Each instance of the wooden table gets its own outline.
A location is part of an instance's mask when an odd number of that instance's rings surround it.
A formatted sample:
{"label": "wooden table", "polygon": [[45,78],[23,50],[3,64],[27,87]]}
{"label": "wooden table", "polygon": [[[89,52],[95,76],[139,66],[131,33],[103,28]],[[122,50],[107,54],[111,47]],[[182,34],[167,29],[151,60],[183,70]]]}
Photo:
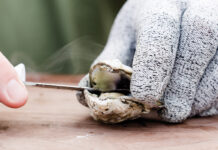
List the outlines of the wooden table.
{"label": "wooden table", "polygon": [[[49,149],[54,150],[64,150],[73,149],[78,150],[82,149],[97,150],[110,150],[114,149],[127,150],[127,149],[134,150],[142,149],[155,150],[169,150],[173,149],[180,150],[187,150],[218,149],[218,118],[217,116],[205,118],[196,118],[188,120],[184,123],[175,125],[139,119],[139,120],[131,121],[115,125],[107,125],[94,121],[89,115],[88,109],[80,105],[75,98],[75,93],[71,91],[64,91],[52,89],[28,88],[29,92],[29,99],[27,104],[23,107],[19,109],[11,109],[1,105],[0,118],[0,149],[5,150],[45,150]],[[60,82],[69,83],[77,83],[82,76],[76,76],[30,75],[27,80],[36,81]]]}

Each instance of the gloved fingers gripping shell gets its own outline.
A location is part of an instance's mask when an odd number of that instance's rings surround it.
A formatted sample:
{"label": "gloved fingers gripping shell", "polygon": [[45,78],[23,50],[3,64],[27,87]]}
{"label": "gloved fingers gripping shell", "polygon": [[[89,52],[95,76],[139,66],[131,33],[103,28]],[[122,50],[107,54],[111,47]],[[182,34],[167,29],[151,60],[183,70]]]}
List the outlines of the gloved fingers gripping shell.
{"label": "gloved fingers gripping shell", "polygon": [[[209,101],[215,101],[214,97],[217,96],[217,89],[211,89],[217,81],[214,76],[210,68],[214,67],[216,59],[212,62],[203,78],[202,77],[206,69],[208,65],[216,53],[218,41],[218,13],[214,13],[216,12],[218,7],[217,2],[210,0],[207,1],[203,0],[196,1],[191,1],[187,4],[187,8],[183,15],[181,27],[181,34],[179,48],[177,51],[174,68],[171,77],[171,79],[166,89],[163,100],[166,108],[160,112],[161,117],[166,121],[171,122],[180,122],[184,120],[189,117],[192,111],[197,111],[196,108],[200,111],[207,109],[208,106],[204,106],[200,106],[203,103],[205,105],[209,105],[212,103]],[[194,110],[192,110],[192,107],[199,82],[201,78],[202,78],[198,92],[207,91],[207,89],[216,91],[216,93],[209,93],[211,99],[205,102],[199,102],[198,106],[197,101],[201,101],[204,99],[197,99],[201,97],[197,94],[196,101],[196,106],[194,103]],[[205,80],[212,80],[208,78],[215,78],[215,83],[209,87],[208,83],[204,85]]]}
{"label": "gloved fingers gripping shell", "polygon": [[[128,0],[117,17],[113,26],[109,39],[105,48],[101,54],[94,63],[95,64],[102,60],[118,58],[123,64],[131,66],[131,61],[134,55],[135,43],[136,45],[136,53],[134,57],[133,68],[133,78],[131,88],[133,95],[146,101],[153,103],[157,99],[161,97],[166,106],[159,114],[165,121],[172,122],[179,122],[189,117],[192,111],[196,111],[192,114],[200,113],[192,108],[194,97],[197,99],[196,91],[204,89],[204,84],[199,83],[200,79],[205,80],[203,74],[216,51],[217,47],[217,28],[218,21],[217,14],[217,1],[213,0],[132,0]],[[211,114],[216,107],[212,106],[209,110],[206,101],[204,105],[200,106],[202,112],[200,115],[204,115]],[[151,41],[148,37],[148,34],[152,39]],[[150,91],[146,91],[146,89],[151,89]],[[156,52],[152,50],[156,48]],[[152,73],[152,77],[148,75]],[[201,101],[200,96],[198,101]],[[153,52],[147,51],[149,49]]]}
{"label": "gloved fingers gripping shell", "polygon": [[[181,122],[191,115],[192,106],[197,86],[206,68],[216,52],[217,46],[217,31],[218,33],[217,20],[218,20],[216,10],[218,7],[217,2],[210,0],[206,1],[202,0],[198,1],[194,0],[182,3],[182,0],[179,6],[179,1],[175,2],[170,0],[158,1],[152,0],[154,1],[147,1],[141,4],[136,17],[136,50],[133,62],[133,72],[131,84],[131,91],[134,97],[147,101],[151,103],[161,98],[162,98],[166,108],[159,112],[163,120],[170,122]],[[176,54],[175,65],[174,63],[175,53]],[[172,70],[173,64],[174,65],[173,72]],[[171,78],[169,83],[168,84],[169,78]]]}
{"label": "gloved fingers gripping shell", "polygon": [[180,17],[182,13],[181,7],[174,1],[168,0],[149,0],[145,2],[141,1],[141,4],[137,14],[136,23],[137,26],[136,31],[136,49],[133,61],[133,73],[131,81],[131,91],[133,96],[143,101],[149,102],[150,104],[154,103],[158,100],[160,100],[169,81],[172,70],[174,63],[175,58],[179,40],[180,30]]}

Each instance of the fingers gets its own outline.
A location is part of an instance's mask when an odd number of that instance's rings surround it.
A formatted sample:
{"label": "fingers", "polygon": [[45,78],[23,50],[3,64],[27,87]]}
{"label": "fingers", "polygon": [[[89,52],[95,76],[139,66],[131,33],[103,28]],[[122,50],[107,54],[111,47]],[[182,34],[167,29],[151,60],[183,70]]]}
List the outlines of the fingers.
{"label": "fingers", "polygon": [[1,77],[0,84],[0,102],[4,104],[9,107],[15,108],[23,106],[26,102],[27,98],[27,91],[25,87],[18,77],[18,76],[14,68],[10,63],[1,52],[0,54],[0,69],[1,67],[0,74],[0,79]]}
{"label": "fingers", "polygon": [[186,119],[190,115],[192,108],[193,101],[195,96],[197,86],[206,68],[216,52],[218,40],[217,20],[218,20],[216,11],[217,7],[214,9],[214,5],[207,5],[208,2],[199,0],[200,1],[189,1],[193,3],[190,3],[184,15],[182,20],[181,37],[180,42],[179,49],[177,53],[175,64],[169,85],[166,89],[164,97],[164,101],[166,109],[163,109],[161,112],[163,119],[170,122],[180,122]]}
{"label": "fingers", "polygon": [[131,82],[131,92],[133,96],[144,101],[152,106],[155,105],[156,101],[160,99],[163,95],[165,89],[170,78],[178,45],[179,39],[180,27],[180,23],[181,9],[174,3],[170,1],[166,0],[161,1],[157,0],[150,0],[152,1],[143,2],[141,5],[142,8],[138,10],[138,16],[136,24],[138,24],[136,34],[137,38],[136,47],[136,51],[134,56],[133,65],[133,72]]}
{"label": "fingers", "polygon": [[[218,52],[217,50],[216,54],[213,59],[210,63],[205,72],[198,86],[194,101],[192,108],[192,116],[200,114],[202,112],[211,108],[217,100],[218,98]],[[211,110],[213,110],[212,108]]]}
{"label": "fingers", "polygon": [[126,3],[120,11],[116,18],[112,27],[108,41],[104,49],[100,55],[95,61],[93,65],[100,61],[105,60],[115,59],[119,59],[122,63],[131,67],[133,55],[135,50],[135,33],[134,29],[133,20],[136,18],[133,18],[134,11],[136,10],[136,2],[130,0],[126,2]]}

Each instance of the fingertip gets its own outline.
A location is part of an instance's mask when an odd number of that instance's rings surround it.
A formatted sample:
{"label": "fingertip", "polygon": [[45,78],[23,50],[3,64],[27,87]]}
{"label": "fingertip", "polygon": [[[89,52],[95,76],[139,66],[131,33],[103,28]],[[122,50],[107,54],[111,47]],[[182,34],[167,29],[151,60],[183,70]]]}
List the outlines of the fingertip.
{"label": "fingertip", "polygon": [[13,108],[18,108],[24,105],[26,102],[28,98],[28,94],[27,90],[23,84],[23,83],[18,80],[14,79],[11,79],[8,83],[6,87],[4,88],[3,89],[1,93],[0,94],[0,98],[2,103],[7,106]]}
{"label": "fingertip", "polygon": [[19,78],[17,73],[13,66],[4,55],[0,52],[0,69],[1,67],[0,76],[0,102],[9,107],[13,108],[17,108],[22,106],[26,103],[28,95],[26,88],[23,83]]}
{"label": "fingertip", "polygon": [[23,100],[12,103],[11,103],[7,101],[2,101],[3,104],[8,107],[13,108],[19,108],[25,105],[27,101],[28,97],[24,98]]}

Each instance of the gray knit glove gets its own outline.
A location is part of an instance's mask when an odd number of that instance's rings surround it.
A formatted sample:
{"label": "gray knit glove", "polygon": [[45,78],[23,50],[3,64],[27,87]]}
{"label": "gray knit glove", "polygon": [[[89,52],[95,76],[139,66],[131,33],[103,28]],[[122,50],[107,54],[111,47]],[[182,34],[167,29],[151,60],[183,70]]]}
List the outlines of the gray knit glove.
{"label": "gray knit glove", "polygon": [[218,46],[218,0],[128,0],[119,13],[115,21],[108,40],[106,47],[94,63],[107,59],[118,59],[125,64],[133,67],[133,73],[131,83],[131,92],[133,96],[144,101],[152,103],[158,100],[162,100],[166,108],[159,111],[159,115],[164,121],[171,122],[180,122],[192,116],[198,115],[205,116],[218,114],[218,54],[217,50]]}

